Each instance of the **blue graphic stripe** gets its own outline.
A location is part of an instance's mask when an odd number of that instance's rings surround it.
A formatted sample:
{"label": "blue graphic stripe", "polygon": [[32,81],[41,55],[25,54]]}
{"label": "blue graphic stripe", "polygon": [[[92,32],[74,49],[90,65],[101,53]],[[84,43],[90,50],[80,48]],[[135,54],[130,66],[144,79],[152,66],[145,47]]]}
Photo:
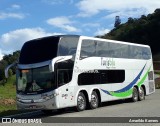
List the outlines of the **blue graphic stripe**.
{"label": "blue graphic stripe", "polygon": [[[130,84],[123,88],[119,90],[115,91],[113,91],[111,92],[119,93],[127,91],[133,87],[135,83],[136,85],[137,81],[141,78],[140,77],[142,74],[146,65],[145,63],[145,65],[138,75],[137,76]],[[108,90],[101,89],[103,92],[109,95],[112,95],[110,93],[111,91],[106,91]]]}
{"label": "blue graphic stripe", "polygon": [[111,95],[109,92],[109,91],[101,89],[103,92],[109,95]]}
{"label": "blue graphic stripe", "polygon": [[125,87],[119,90],[113,92],[118,93],[124,92],[132,88],[134,84],[136,84],[138,80],[139,80],[141,75],[143,72],[146,65],[145,63],[145,65],[138,75],[130,84]]}

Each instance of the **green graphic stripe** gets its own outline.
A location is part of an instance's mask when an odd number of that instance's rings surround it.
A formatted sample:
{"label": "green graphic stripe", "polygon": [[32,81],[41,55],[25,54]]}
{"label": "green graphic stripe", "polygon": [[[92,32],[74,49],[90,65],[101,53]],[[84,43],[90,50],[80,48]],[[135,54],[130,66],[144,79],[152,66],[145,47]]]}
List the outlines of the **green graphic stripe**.
{"label": "green graphic stripe", "polygon": [[142,79],[138,82],[137,86],[140,87],[142,85],[146,78],[151,68],[151,65],[150,67]]}
{"label": "green graphic stripe", "polygon": [[118,97],[122,97],[120,98],[130,96],[132,93],[132,89],[129,90],[124,92],[118,93],[112,92],[108,92],[113,96]]}
{"label": "green graphic stripe", "polygon": [[[116,93],[112,91],[108,92],[113,96],[122,98],[125,97],[130,96],[132,93],[132,89],[133,91],[132,87],[131,89],[124,92],[118,93]],[[143,83],[147,77],[148,74],[151,68],[151,65],[150,67],[143,77],[138,83],[137,86],[140,87]]]}

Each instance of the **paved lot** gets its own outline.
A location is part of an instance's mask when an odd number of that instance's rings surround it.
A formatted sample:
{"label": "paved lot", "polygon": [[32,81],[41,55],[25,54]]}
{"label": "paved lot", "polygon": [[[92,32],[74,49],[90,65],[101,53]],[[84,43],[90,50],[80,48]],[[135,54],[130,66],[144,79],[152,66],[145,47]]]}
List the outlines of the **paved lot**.
{"label": "paved lot", "polygon": [[78,112],[70,111],[69,110],[63,113],[52,115],[50,116],[53,117],[160,117],[160,90],[155,90],[157,91],[153,94],[149,96],[146,96],[146,98],[144,101],[140,101],[135,103],[133,103],[128,100],[124,100],[108,102],[104,103],[100,108],[93,110],[87,110],[82,112]]}
{"label": "paved lot", "polygon": [[[49,117],[53,117],[51,118],[58,117],[141,117],[160,117],[160,90],[155,90],[157,91],[153,94],[149,96],[147,96],[145,100],[134,103],[133,103],[128,100],[124,100],[109,102],[104,103],[100,108],[93,110],[88,110],[81,112],[76,112],[72,109],[69,109],[64,112],[58,113],[60,112],[53,112],[52,114],[48,115],[43,114],[42,112],[38,112],[21,116],[19,117],[34,118],[41,118],[46,119]],[[127,123],[123,124],[117,123],[119,124],[110,124],[108,125],[115,126],[126,126],[131,125],[135,126],[139,125],[152,126],[160,126],[160,123],[151,123],[147,124],[142,123],[140,124],[134,123],[131,124]],[[86,125],[89,126],[93,126],[106,125],[105,123],[101,124],[96,123],[92,124],[76,123],[72,124],[66,123],[62,123],[64,124],[54,124],[54,126],[57,125],[62,125],[73,126],[71,125],[78,126],[82,126]],[[45,125],[52,125],[48,123],[49,124],[42,124]],[[12,125],[13,126],[14,126],[14,124]],[[15,125],[16,126],[16,123]]]}

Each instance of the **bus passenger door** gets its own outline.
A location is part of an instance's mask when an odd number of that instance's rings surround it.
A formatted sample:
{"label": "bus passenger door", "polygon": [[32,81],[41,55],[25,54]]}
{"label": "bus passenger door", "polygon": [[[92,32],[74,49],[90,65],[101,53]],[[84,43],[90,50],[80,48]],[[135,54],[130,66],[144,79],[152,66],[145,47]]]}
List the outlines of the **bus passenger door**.
{"label": "bus passenger door", "polygon": [[65,107],[69,107],[71,105],[71,101],[73,89],[70,87],[69,82],[71,81],[70,76],[71,76],[70,74],[70,70],[66,69],[61,69],[57,70],[57,81],[59,89],[59,100],[58,98],[60,108]]}

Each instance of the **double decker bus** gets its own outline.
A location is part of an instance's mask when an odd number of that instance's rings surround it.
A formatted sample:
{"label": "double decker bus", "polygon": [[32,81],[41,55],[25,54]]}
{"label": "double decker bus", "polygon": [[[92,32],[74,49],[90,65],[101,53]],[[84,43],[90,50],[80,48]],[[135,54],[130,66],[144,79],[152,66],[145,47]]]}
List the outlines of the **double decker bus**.
{"label": "double decker bus", "polygon": [[[97,38],[74,35],[58,35],[56,36],[52,36],[31,40],[25,43],[22,47],[18,63],[16,63],[17,70],[16,73],[17,109],[39,109],[45,112],[55,109],[61,109],[69,107],[76,107],[78,111],[83,111],[88,107],[92,109],[95,109],[103,102],[130,98],[134,102],[144,100],[146,95],[150,95],[155,91],[154,75],[152,57],[150,46],[146,45],[136,44],[118,41]],[[9,65],[5,70],[6,78],[8,75],[8,69],[14,65]]]}

